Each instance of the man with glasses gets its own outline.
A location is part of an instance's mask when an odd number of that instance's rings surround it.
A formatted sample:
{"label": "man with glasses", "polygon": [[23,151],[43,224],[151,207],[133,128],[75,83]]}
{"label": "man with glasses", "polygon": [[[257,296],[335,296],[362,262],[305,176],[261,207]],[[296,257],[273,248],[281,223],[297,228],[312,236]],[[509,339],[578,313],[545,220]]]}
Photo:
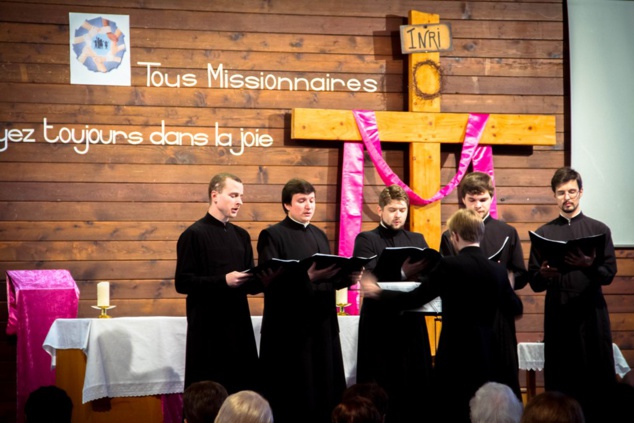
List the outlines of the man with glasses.
{"label": "man with glasses", "polygon": [[532,245],[529,263],[530,285],[535,292],[546,291],[544,319],[544,340],[545,354],[544,377],[546,390],[557,390],[573,396],[581,403],[586,414],[586,422],[599,421],[600,393],[609,391],[609,386],[615,382],[615,375],[610,324],[607,306],[600,286],[611,284],[617,269],[610,229],[605,224],[582,214],[580,207],[583,190],[581,175],[569,166],[557,170],[551,180],[551,185],[561,216],[540,227],[535,233],[547,239],[564,241],[602,234],[607,235],[602,254],[595,250],[589,253],[578,250],[568,253],[565,259],[566,265],[560,268],[550,267],[547,257],[541,261],[536,250]]}

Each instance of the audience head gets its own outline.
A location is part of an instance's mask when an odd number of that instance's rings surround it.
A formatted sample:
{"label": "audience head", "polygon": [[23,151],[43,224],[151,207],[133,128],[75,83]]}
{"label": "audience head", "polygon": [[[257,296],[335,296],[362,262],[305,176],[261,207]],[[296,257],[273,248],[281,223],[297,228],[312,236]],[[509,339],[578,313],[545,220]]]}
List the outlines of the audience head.
{"label": "audience head", "polygon": [[71,421],[73,404],[71,399],[63,389],[55,386],[43,386],[31,392],[25,404],[25,421],[28,423],[70,423]]}
{"label": "audience head", "polygon": [[226,389],[219,383],[212,381],[199,381],[192,384],[185,389],[183,396],[183,417],[187,423],[213,423],[218,411],[228,395]]}
{"label": "audience head", "polygon": [[523,412],[523,405],[509,386],[494,382],[488,382],[479,388],[475,395],[470,401],[470,411],[471,423],[519,423]]}
{"label": "audience head", "polygon": [[447,222],[447,225],[450,232],[458,235],[462,240],[473,243],[479,243],[483,237],[485,228],[483,222],[478,213],[470,209],[459,209],[451,216]]}
{"label": "audience head", "polygon": [[332,423],[383,423],[384,418],[371,401],[370,399],[359,396],[356,396],[345,399],[334,408],[332,415]]}
{"label": "audience head", "polygon": [[245,390],[229,395],[222,405],[214,422],[217,423],[273,423],[273,414],[268,401],[256,392],[248,390]]}
{"label": "audience head", "polygon": [[585,418],[579,402],[572,397],[557,391],[545,391],[532,398],[526,406],[520,423],[585,423]]}
{"label": "audience head", "polygon": [[345,390],[343,394],[343,401],[356,397],[362,397],[370,400],[373,405],[377,408],[381,416],[385,416],[388,412],[388,408],[389,399],[387,393],[379,384],[372,382],[368,383],[357,383],[352,385]]}

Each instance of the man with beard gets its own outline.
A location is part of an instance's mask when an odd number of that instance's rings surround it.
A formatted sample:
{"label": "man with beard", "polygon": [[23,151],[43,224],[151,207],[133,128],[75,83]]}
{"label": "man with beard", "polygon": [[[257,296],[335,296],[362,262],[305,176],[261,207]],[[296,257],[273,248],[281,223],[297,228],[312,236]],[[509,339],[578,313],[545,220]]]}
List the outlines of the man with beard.
{"label": "man with beard", "polygon": [[584,215],[579,207],[583,193],[582,176],[569,166],[557,170],[551,180],[551,187],[561,215],[539,228],[536,233],[545,238],[564,241],[603,234],[607,235],[603,251],[584,252],[579,249],[572,251],[565,256],[565,266],[558,268],[550,266],[547,257],[542,257],[532,244],[529,263],[530,285],[535,292],[546,292],[544,318],[544,338],[545,360],[544,369],[545,389],[560,391],[576,398],[584,409],[587,422],[601,421],[598,400],[600,392],[607,392],[615,380],[615,375],[609,314],[601,286],[610,284],[617,271],[615,254],[610,229],[603,223]]}
{"label": "man with beard", "polygon": [[[503,265],[508,271],[509,280],[516,291],[522,288],[528,283],[528,277],[523,255],[521,243],[516,229],[507,223],[493,218],[490,214],[490,209],[494,193],[493,181],[488,174],[481,172],[473,172],[466,175],[461,182],[459,188],[460,199],[466,208],[473,210],[482,218],[485,225],[485,230],[483,238],[480,243],[480,247],[485,256],[490,257],[496,255],[496,261]],[[495,375],[494,381],[508,385],[520,400],[521,396],[519,380],[519,367],[517,351],[517,342],[514,316],[497,315],[496,320],[496,326],[495,335],[500,347],[499,356],[496,361],[500,373]],[[458,254],[450,240],[451,234],[448,230],[443,233],[441,242],[440,251],[443,256],[454,256]],[[496,253],[501,249],[501,254]]]}
{"label": "man with beard", "polygon": [[175,276],[175,286],[177,293],[186,294],[187,328],[185,375],[185,388],[198,381],[212,380],[224,386],[229,393],[257,388],[257,348],[250,315],[247,295],[262,291],[261,283],[244,271],[253,267],[253,253],[250,236],[247,231],[228,221],[236,217],[242,204],[243,184],[237,176],[222,172],[211,179],[208,190],[209,206],[206,215],[186,229],[179,238],[177,245],[177,260]]}
{"label": "man with beard", "polygon": [[[429,388],[432,363],[428,334],[425,317],[422,313],[413,311],[394,311],[386,309],[375,299],[364,298],[360,314],[357,365],[357,383],[376,382],[387,392],[389,400],[389,408],[386,418],[386,423],[413,421],[422,421],[428,410],[420,404],[425,400]],[[428,248],[423,234],[411,232],[404,229],[408,213],[409,199],[404,189],[396,184],[383,189],[379,196],[378,214],[380,219],[379,225],[375,229],[360,233],[356,236],[353,256],[361,257],[379,256],[386,247],[411,247]],[[405,281],[417,281],[418,275],[426,265],[423,261],[411,262],[408,258],[401,269],[401,279]],[[366,272],[373,272],[378,258],[366,264]]]}

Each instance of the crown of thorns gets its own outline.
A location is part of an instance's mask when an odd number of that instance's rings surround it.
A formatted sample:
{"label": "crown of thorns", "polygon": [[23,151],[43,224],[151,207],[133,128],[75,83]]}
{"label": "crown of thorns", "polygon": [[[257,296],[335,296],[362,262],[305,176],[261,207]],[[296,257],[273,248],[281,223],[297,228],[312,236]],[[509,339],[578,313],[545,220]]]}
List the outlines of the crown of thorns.
{"label": "crown of thorns", "polygon": [[[437,62],[430,60],[426,60],[418,63],[414,66],[413,73],[413,77],[414,91],[416,96],[424,100],[431,100],[436,98],[440,96],[443,80],[441,69]],[[431,93],[426,93],[420,90],[419,85],[417,79],[417,71],[424,66],[428,66],[436,72],[437,77],[440,82],[438,88],[435,92]]]}

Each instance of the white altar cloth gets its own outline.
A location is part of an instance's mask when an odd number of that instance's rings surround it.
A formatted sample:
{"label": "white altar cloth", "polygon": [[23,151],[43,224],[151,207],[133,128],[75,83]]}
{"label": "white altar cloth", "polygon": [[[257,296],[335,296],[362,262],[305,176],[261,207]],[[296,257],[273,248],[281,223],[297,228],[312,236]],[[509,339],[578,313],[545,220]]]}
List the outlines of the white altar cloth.
{"label": "white altar cloth", "polygon": [[183,392],[184,380],[184,357],[186,337],[186,319],[177,317],[128,317],[107,319],[59,319],[54,322],[44,342],[43,348],[52,355],[52,364],[55,364],[55,350],[60,349],[81,349],[86,354],[87,360],[82,399],[83,403],[105,397],[124,397],[179,393]]}
{"label": "white altar cloth", "polygon": [[[86,355],[87,359],[82,398],[83,403],[105,397],[124,397],[182,393],[184,385],[185,352],[187,323],[184,317],[128,317],[105,319],[57,319],[53,324],[42,346],[51,356],[51,364],[55,367],[56,349],[81,349]],[[339,316],[340,336],[344,361],[344,369],[348,385],[355,383],[358,327],[359,316]],[[251,316],[257,343],[259,346],[261,316]]]}
{"label": "white altar cloth", "polygon": [[[522,343],[518,343],[518,350],[519,368],[525,370],[542,371],[544,366],[544,344],[539,342],[533,343],[526,342]],[[613,344],[613,352],[615,364],[615,372],[621,377],[622,377],[631,370],[619,348],[616,344]]]}

